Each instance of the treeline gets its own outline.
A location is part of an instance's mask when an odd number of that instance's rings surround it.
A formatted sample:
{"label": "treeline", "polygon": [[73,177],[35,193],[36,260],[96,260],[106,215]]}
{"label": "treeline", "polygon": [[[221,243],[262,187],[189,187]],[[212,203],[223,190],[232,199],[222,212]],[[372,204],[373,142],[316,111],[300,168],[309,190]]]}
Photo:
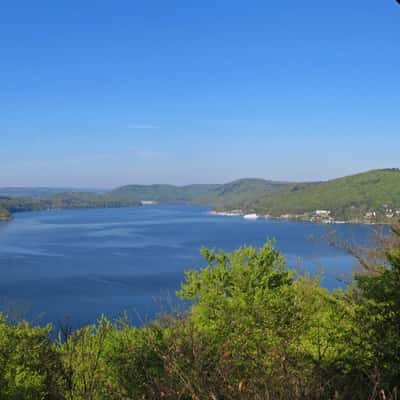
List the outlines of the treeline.
{"label": "treeline", "polygon": [[261,179],[248,178],[237,180],[223,184],[195,184],[183,186],[165,185],[129,185],[118,188],[110,192],[110,195],[117,199],[133,200],[134,199],[138,201],[145,200],[150,200],[165,204],[179,204],[186,203],[202,205],[207,205],[219,208],[245,208],[248,203],[252,203],[257,199],[269,193],[273,193],[289,185],[283,182],[265,180]]}
{"label": "treeline", "polygon": [[163,204],[188,204],[207,205],[221,211],[240,210],[244,213],[255,213],[278,217],[289,214],[292,218],[309,220],[316,210],[329,210],[333,218],[337,220],[360,222],[391,223],[400,214],[400,169],[380,169],[322,182],[289,183],[259,179],[242,179],[223,184],[198,184],[182,186],[164,185],[127,185],[105,193],[75,192],[52,193],[55,189],[4,189],[4,193],[17,193],[36,194],[36,197],[17,198],[12,196],[0,198],[0,208],[9,212],[72,208],[119,207],[139,205],[143,201],[153,201]]}
{"label": "treeline", "polygon": [[381,247],[365,254],[356,254],[364,270],[355,274],[355,281],[345,290],[329,291],[321,287],[319,280],[308,276],[298,276],[286,267],[284,258],[270,242],[260,249],[245,246],[232,253],[203,250],[207,266],[200,270],[188,272],[178,296],[192,304],[187,313],[161,317],[156,321],[140,328],[134,327],[124,320],[113,323],[105,319],[72,332],[64,326],[57,341],[51,340],[52,327],[34,327],[25,322],[13,324],[3,315],[0,319],[0,399],[80,399],[84,400],[131,399],[233,400],[238,399],[397,399],[397,388],[400,382],[400,230],[394,229],[391,237],[384,240]]}
{"label": "treeline", "polygon": [[123,207],[140,205],[139,201],[132,199],[118,199],[109,194],[99,194],[80,192],[72,192],[70,193],[59,193],[48,197],[38,198],[26,198],[0,197],[0,208],[6,212],[12,213],[24,211],[35,211],[61,209],[88,208]]}
{"label": "treeline", "polygon": [[290,184],[278,191],[257,197],[248,207],[258,212],[278,216],[285,214],[300,215],[313,212],[321,209],[330,210],[334,219],[349,221],[363,221],[367,212],[374,212],[373,222],[391,222],[387,215],[392,214],[395,210],[400,211],[400,169],[380,169],[323,182]]}

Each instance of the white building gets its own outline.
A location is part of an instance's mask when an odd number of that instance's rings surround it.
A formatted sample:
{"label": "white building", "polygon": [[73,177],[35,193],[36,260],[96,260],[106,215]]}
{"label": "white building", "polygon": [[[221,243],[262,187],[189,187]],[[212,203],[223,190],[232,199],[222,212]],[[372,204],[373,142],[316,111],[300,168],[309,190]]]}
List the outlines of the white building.
{"label": "white building", "polygon": [[259,218],[257,214],[253,213],[251,214],[247,214],[242,217],[245,219],[254,220]]}
{"label": "white building", "polygon": [[142,200],[141,203],[143,205],[154,205],[159,204],[155,201],[145,200]]}
{"label": "white building", "polygon": [[317,216],[322,217],[329,217],[331,213],[331,211],[329,210],[316,210],[315,213]]}

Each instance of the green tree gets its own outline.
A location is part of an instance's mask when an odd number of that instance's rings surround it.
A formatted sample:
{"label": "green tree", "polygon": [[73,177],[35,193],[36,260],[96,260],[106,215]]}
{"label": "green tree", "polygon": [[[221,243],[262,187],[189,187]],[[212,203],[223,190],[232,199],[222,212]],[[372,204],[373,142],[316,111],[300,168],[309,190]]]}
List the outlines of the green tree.
{"label": "green tree", "polygon": [[400,384],[400,244],[400,232],[399,228],[393,228],[393,234],[390,247],[385,249],[385,261],[366,272],[355,274],[356,285],[351,291],[351,301],[354,305],[353,328],[354,353],[353,357],[363,369],[364,372],[373,385],[374,393],[380,388],[390,391]]}
{"label": "green tree", "polygon": [[216,393],[223,391],[228,398],[239,396],[238,387],[244,388],[249,397],[262,394],[277,398],[329,398],[334,394],[334,380],[341,366],[340,362],[345,344],[344,332],[348,321],[342,293],[330,293],[319,286],[319,280],[306,277],[295,277],[294,273],[286,268],[284,259],[270,242],[258,250],[251,247],[244,247],[230,254],[202,249],[208,265],[200,271],[189,271],[179,294],[182,298],[193,302],[189,318],[192,322],[197,333],[207,344],[209,373],[220,375],[215,389]]}
{"label": "green tree", "polygon": [[0,399],[13,400],[27,400],[62,399],[62,384],[61,375],[62,368],[60,360],[55,347],[50,338],[51,326],[49,325],[43,328],[37,327],[32,327],[28,322],[22,322],[15,325],[8,321],[4,315],[0,314]]}

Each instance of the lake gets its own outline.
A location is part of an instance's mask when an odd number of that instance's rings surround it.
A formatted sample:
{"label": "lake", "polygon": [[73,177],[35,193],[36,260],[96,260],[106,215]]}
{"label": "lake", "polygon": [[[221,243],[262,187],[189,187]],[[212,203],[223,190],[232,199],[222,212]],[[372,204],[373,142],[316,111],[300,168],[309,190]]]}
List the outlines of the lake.
{"label": "lake", "polygon": [[371,233],[372,228],[364,225],[328,225],[270,220],[249,221],[238,217],[225,217],[210,214],[208,208],[191,206],[145,206],[145,207],[110,209],[89,209],[18,213],[13,221],[0,224],[0,307],[16,317],[22,316],[34,322],[43,323],[50,321],[56,323],[70,317],[74,326],[95,321],[102,313],[114,319],[125,310],[137,325],[154,317],[160,308],[160,301],[169,297],[174,301],[174,294],[183,279],[185,270],[204,266],[204,262],[199,253],[201,246],[231,251],[244,243],[260,247],[267,239],[275,239],[278,247],[287,258],[289,266],[314,273],[324,270],[323,285],[329,288],[343,286],[342,278],[348,279],[355,262],[342,252],[309,237],[320,237],[334,229],[343,238],[364,242]]}

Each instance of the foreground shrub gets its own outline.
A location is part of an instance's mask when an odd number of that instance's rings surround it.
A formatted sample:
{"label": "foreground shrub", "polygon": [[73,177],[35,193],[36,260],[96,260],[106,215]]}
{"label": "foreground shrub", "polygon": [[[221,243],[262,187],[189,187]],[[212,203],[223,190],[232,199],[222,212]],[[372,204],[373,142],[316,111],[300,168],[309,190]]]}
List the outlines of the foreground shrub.
{"label": "foreground shrub", "polygon": [[[391,240],[392,246],[384,248],[382,262],[355,276],[355,283],[344,291],[331,292],[321,287],[318,279],[307,276],[297,276],[286,268],[284,259],[270,242],[260,249],[245,246],[231,253],[202,250],[207,265],[199,270],[188,272],[178,296],[192,303],[184,316],[164,316],[157,321],[140,328],[132,327],[126,319],[113,323],[102,317],[95,325],[82,327],[56,342],[50,341],[51,327],[34,327],[27,323],[11,324],[4,316],[0,316],[0,399],[59,400],[125,400],[164,399],[168,400],[305,399],[396,399],[400,373],[400,240]],[[393,236],[400,239],[400,232],[394,229]]]}
{"label": "foreground shrub", "polygon": [[28,322],[22,322],[15,325],[8,321],[5,316],[0,314],[0,399],[20,400],[53,399],[61,399],[62,365],[57,350],[50,339],[51,325],[44,328],[32,327]]}
{"label": "foreground shrub", "polygon": [[372,396],[377,394],[379,387],[389,392],[400,385],[400,241],[400,232],[399,228],[393,228],[392,246],[385,248],[385,258],[383,262],[378,264],[367,273],[359,273],[355,275],[356,285],[349,290],[349,298],[354,310],[351,329],[354,331],[349,344],[352,350],[351,354],[353,362],[357,363],[365,372],[368,377],[369,383],[373,388]]}
{"label": "foreground shrub", "polygon": [[[338,372],[338,365],[344,343],[338,332],[345,330],[348,323],[345,305],[341,292],[331,294],[319,286],[319,281],[303,277],[295,279],[294,274],[286,269],[284,259],[270,242],[262,248],[258,250],[251,247],[242,248],[230,254],[202,251],[209,265],[202,270],[189,272],[179,294],[182,298],[194,302],[188,320],[192,324],[197,342],[206,344],[205,354],[210,362],[207,375],[214,375],[200,391],[212,387],[215,398],[243,398],[244,394],[251,398],[329,398],[335,393],[331,380]],[[197,397],[202,398],[201,393],[196,393]]]}

